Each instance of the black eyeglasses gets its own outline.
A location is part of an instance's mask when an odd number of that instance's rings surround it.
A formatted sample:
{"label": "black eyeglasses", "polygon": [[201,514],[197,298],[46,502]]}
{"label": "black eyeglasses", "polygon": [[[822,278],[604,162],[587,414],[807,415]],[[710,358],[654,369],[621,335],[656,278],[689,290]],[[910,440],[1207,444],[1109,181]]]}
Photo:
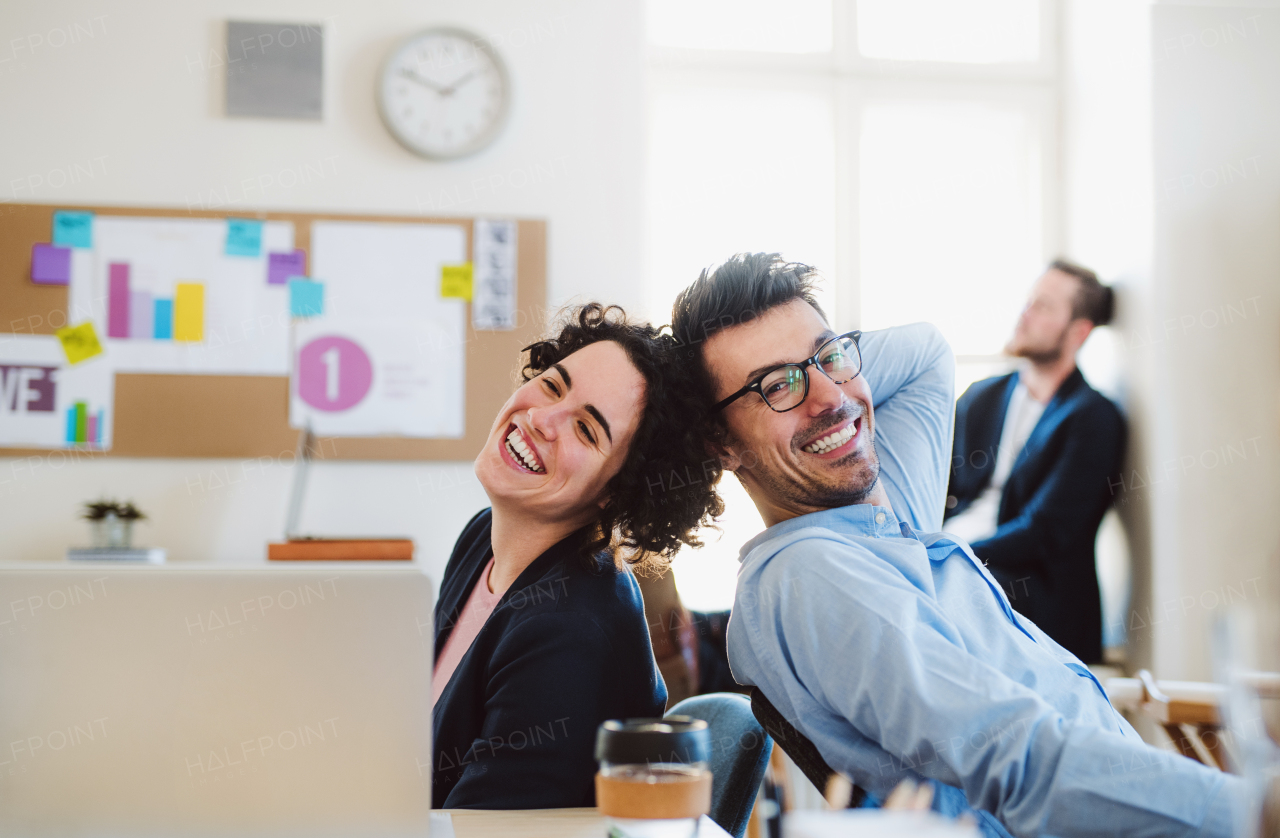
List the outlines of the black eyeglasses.
{"label": "black eyeglasses", "polygon": [[815,365],[837,385],[853,380],[860,372],[862,363],[858,342],[862,334],[858,329],[835,337],[823,344],[814,355],[802,362],[781,365],[767,372],[711,408],[713,414],[750,392],[759,393],[770,408],[776,412],[786,412],[799,406],[807,397],[809,386],[808,367]]}

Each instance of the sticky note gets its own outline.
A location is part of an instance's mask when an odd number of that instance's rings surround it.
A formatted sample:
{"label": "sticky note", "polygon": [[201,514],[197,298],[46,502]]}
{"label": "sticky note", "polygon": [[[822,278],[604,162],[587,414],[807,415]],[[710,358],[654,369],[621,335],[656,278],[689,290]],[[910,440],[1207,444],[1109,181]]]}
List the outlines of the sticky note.
{"label": "sticky note", "polygon": [[468,262],[457,265],[443,265],[441,271],[441,286],[440,295],[444,298],[459,298],[470,301],[473,294],[473,274],[472,263]]}
{"label": "sticky note", "polygon": [[53,222],[53,244],[67,247],[92,248],[92,233],[93,213],[81,211],[55,211]]}
{"label": "sticky note", "polygon": [[32,258],[31,279],[33,283],[48,285],[69,285],[71,262],[71,248],[36,242],[32,248]]}
{"label": "sticky note", "polygon": [[227,223],[227,235],[224,254],[232,256],[240,256],[257,257],[261,255],[261,246],[263,222],[250,219],[242,219],[228,218]]}
{"label": "sticky note", "polygon": [[204,285],[195,283],[177,283],[176,288],[173,319],[173,337],[174,341],[198,342],[203,340],[204,310]]}
{"label": "sticky note", "polygon": [[290,277],[306,276],[306,264],[305,251],[297,249],[289,253],[281,253],[273,252],[268,254],[268,284],[286,284]]}
{"label": "sticky note", "polygon": [[291,277],[288,282],[290,297],[290,307],[291,315],[295,317],[304,317],[317,316],[323,313],[323,283],[299,277]]}
{"label": "sticky note", "polygon": [[103,350],[95,331],[92,321],[86,321],[76,326],[67,326],[56,331],[56,335],[60,342],[69,363],[73,365],[100,354]]}

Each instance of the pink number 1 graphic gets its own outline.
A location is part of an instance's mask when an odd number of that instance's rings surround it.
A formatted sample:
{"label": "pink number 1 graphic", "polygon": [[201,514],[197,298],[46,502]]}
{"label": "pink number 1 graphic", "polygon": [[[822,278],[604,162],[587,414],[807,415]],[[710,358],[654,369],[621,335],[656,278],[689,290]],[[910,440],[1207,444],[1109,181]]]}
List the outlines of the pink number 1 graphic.
{"label": "pink number 1 graphic", "polygon": [[346,338],[334,336],[326,336],[309,341],[300,351],[298,361],[298,390],[300,398],[311,407],[328,412],[348,410],[362,401],[371,388],[373,373],[372,365],[368,355],[358,344]]}

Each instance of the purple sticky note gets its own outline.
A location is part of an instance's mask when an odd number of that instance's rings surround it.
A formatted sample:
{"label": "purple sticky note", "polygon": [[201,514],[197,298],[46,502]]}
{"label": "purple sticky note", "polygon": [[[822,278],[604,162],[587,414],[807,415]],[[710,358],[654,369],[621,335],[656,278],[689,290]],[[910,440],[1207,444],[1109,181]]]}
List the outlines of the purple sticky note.
{"label": "purple sticky note", "polygon": [[268,284],[286,284],[290,276],[306,276],[305,264],[306,260],[305,251],[297,249],[290,253],[269,252],[268,273]]}
{"label": "purple sticky note", "polygon": [[36,242],[32,248],[32,261],[31,278],[34,283],[46,285],[68,285],[70,277],[71,248]]}

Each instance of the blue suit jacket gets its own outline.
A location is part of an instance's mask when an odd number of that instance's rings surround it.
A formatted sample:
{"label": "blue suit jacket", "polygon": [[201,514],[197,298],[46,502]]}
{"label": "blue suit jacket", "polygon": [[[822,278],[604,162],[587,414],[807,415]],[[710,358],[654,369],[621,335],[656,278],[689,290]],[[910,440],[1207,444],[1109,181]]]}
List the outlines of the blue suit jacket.
{"label": "blue suit jacket", "polygon": [[[594,748],[596,730],[603,720],[662,716],[667,692],[654,660],[639,587],[631,574],[602,557],[593,570],[586,567],[578,549],[580,532],[551,547],[530,565],[502,597],[457,668],[433,709],[433,807],[438,808],[525,809],[594,806]],[[445,571],[435,614],[436,660],[491,555],[491,511],[486,509],[473,518],[460,536]]]}
{"label": "blue suit jacket", "polygon": [[[1002,493],[995,535],[971,545],[1006,591],[1013,607],[1087,664],[1102,661],[1102,619],[1094,546],[1099,525],[1119,486],[1126,432],[1124,420],[1116,405],[1092,388],[1077,368],[1057,389],[1015,462]],[[947,517],[959,514],[990,484],[1007,408],[1018,379],[1017,372],[973,383],[957,403]]]}

